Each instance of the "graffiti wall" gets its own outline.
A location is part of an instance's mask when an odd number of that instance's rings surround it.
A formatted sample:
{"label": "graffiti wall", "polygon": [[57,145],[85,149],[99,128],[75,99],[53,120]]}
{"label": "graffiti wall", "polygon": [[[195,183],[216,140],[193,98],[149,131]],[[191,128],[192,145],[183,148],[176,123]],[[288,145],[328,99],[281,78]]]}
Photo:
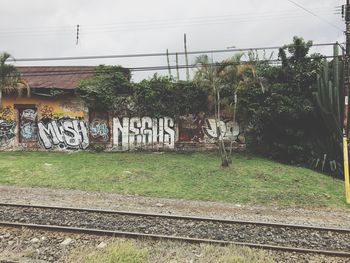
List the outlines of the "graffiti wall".
{"label": "graffiti wall", "polygon": [[148,149],[155,149],[168,148],[173,149],[175,144],[175,124],[173,119],[168,117],[161,118],[139,117],[135,117],[131,118],[127,117],[119,118],[113,118],[113,146],[119,150]]}
{"label": "graffiti wall", "polygon": [[[87,114],[87,110],[80,100],[73,96],[56,98],[49,98],[34,95],[31,97],[24,97],[14,96],[4,97],[2,102],[3,106],[0,110],[0,149],[18,149],[22,150],[34,148],[37,149],[70,150],[85,149],[89,146],[88,125],[85,121]],[[68,108],[67,103],[73,106]],[[75,102],[70,104],[73,100]]]}
{"label": "graffiti wall", "polygon": [[14,109],[10,106],[6,106],[1,109],[0,110],[0,148],[3,148],[9,146],[10,144],[14,139],[16,135],[15,133],[16,123],[13,119]]}
{"label": "graffiti wall", "polygon": [[0,150],[17,149],[24,150],[34,148],[38,150],[60,150],[67,151],[86,150],[93,144],[103,144],[104,148],[109,151],[158,150],[172,149],[176,150],[217,149],[217,142],[220,137],[229,142],[234,141],[238,146],[244,144],[244,137],[238,125],[228,118],[224,118],[219,122],[204,113],[195,114],[181,117],[176,120],[169,117],[154,118],[147,116],[128,117],[124,116],[114,116],[107,112],[96,112],[85,107],[78,101],[72,102],[72,97],[70,100],[35,97],[27,98],[16,97],[11,99],[5,98],[3,102],[3,106],[0,110]]}
{"label": "graffiti wall", "polygon": [[37,141],[37,113],[36,109],[32,108],[28,108],[26,109],[19,109],[19,141],[22,143],[34,142]]}
{"label": "graffiti wall", "polygon": [[184,142],[210,143],[218,141],[219,136],[225,141],[239,141],[240,130],[239,125],[231,120],[225,119],[221,120],[218,122],[213,118],[207,118],[204,113],[200,113],[196,115],[191,115],[180,118],[179,125],[179,141]]}
{"label": "graffiti wall", "polygon": [[5,147],[9,145],[11,141],[15,138],[15,131],[16,123],[13,121],[0,120],[0,147]]}
{"label": "graffiti wall", "polygon": [[89,146],[88,129],[84,121],[77,119],[66,118],[55,119],[51,119],[47,118],[42,120],[38,123],[38,133],[40,142],[42,146],[46,149],[52,149],[57,146],[61,149],[74,150],[81,149],[85,149]]}
{"label": "graffiti wall", "polygon": [[92,111],[89,113],[89,117],[90,125],[89,123],[90,137],[90,142],[93,143],[99,143],[106,144],[110,142],[110,129],[108,119],[108,114],[105,112],[96,112]]}
{"label": "graffiti wall", "polygon": [[208,137],[206,138],[217,140],[220,136],[225,140],[236,140],[238,135],[239,135],[239,128],[238,124],[233,122],[234,121],[222,121],[218,122],[214,119],[206,119],[205,125],[203,126],[202,127],[204,134]]}

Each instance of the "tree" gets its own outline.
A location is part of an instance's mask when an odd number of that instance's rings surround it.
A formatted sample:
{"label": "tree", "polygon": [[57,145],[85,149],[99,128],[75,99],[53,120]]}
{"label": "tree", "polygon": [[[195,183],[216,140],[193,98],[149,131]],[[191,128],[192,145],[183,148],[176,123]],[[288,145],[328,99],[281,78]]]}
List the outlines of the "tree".
{"label": "tree", "polygon": [[118,66],[112,66],[98,65],[95,70],[95,75],[90,79],[81,81],[78,87],[77,92],[88,107],[96,110],[113,111],[120,113],[129,111],[130,107],[131,96],[133,91],[132,85],[130,81],[131,75],[129,70]]}
{"label": "tree", "polygon": [[197,69],[194,76],[194,81],[200,85],[207,88],[209,92],[209,97],[213,98],[214,104],[214,113],[216,125],[217,135],[218,140],[221,159],[221,163],[222,167],[229,167],[230,160],[226,150],[221,129],[220,120],[221,122],[221,100],[220,93],[224,85],[223,77],[225,65],[222,65],[209,60],[209,57],[206,55],[202,55],[196,58]]}
{"label": "tree", "polygon": [[262,152],[279,160],[291,163],[305,163],[312,155],[315,141],[325,135],[323,133],[324,127],[321,120],[313,93],[316,90],[314,86],[321,63],[321,58],[318,54],[308,55],[312,42],[305,42],[302,38],[294,37],[292,44],[284,46],[279,52],[279,56],[282,61],[282,65],[270,65],[263,63],[257,65],[257,71],[259,76],[263,76],[265,83],[265,90],[264,92],[258,84],[253,85],[246,89],[242,89],[239,93],[240,99],[240,112],[244,113],[244,119],[249,120],[246,124],[248,128],[247,134],[248,142],[257,150],[264,150]]}
{"label": "tree", "polygon": [[[237,93],[240,89],[243,89],[255,83],[257,79],[256,74],[254,63],[251,63],[251,61],[246,62],[242,62],[241,60],[245,53],[238,53],[230,58],[221,62],[223,64],[222,71],[220,75],[223,83],[222,94],[224,107],[226,107],[226,112],[231,112],[232,118],[233,123],[236,123],[237,109],[238,100]],[[234,139],[232,136],[230,146],[230,158],[232,153]]]}
{"label": "tree", "polygon": [[218,139],[222,162],[222,166],[226,166],[233,161],[231,161],[231,156],[233,145],[233,136],[231,139],[229,155],[227,154],[224,142],[222,136],[222,132],[220,129],[221,113],[225,112],[232,116],[233,122],[236,123],[237,101],[237,94],[238,90],[243,88],[256,80],[255,66],[250,63],[243,63],[241,60],[244,54],[243,53],[239,53],[230,58],[219,63],[210,62],[207,55],[203,55],[197,58],[196,62],[197,66],[197,70],[194,76],[194,81],[205,87],[209,90],[209,103],[214,105],[215,118],[217,129]]}
{"label": "tree", "polygon": [[16,91],[17,91],[20,95],[23,88],[27,88],[27,94],[29,97],[30,93],[30,89],[29,86],[25,81],[21,79],[20,74],[16,67],[10,64],[6,64],[6,61],[10,58],[10,54],[9,54],[5,52],[0,54],[0,109],[2,106],[2,99],[3,93],[10,93]]}

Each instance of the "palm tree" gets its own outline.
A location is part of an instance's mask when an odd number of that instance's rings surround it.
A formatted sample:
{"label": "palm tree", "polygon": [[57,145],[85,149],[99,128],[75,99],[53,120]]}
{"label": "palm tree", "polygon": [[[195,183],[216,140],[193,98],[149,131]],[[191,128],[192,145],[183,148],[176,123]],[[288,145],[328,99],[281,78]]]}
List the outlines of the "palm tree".
{"label": "palm tree", "polygon": [[[207,55],[199,56],[196,61],[197,69],[194,76],[194,81],[208,88],[210,92],[210,96],[214,98],[215,110],[215,119],[217,127],[217,131],[219,142],[220,151],[222,159],[222,166],[227,166],[231,161],[231,156],[233,145],[233,135],[231,138],[230,153],[228,156],[223,139],[222,132],[220,128],[220,114],[222,106],[226,107],[226,111],[233,113],[233,123],[236,123],[237,101],[237,91],[257,81],[255,66],[252,61],[244,63],[241,60],[244,54],[243,53],[239,53],[230,58],[219,63],[215,63],[209,59]],[[234,100],[232,101],[221,100],[220,93],[224,87],[234,92]],[[251,71],[251,75],[247,73]]]}
{"label": "palm tree", "polygon": [[216,126],[220,152],[222,164],[223,168],[229,166],[229,158],[226,151],[222,133],[220,125],[221,118],[220,117],[221,107],[221,103],[220,92],[224,84],[222,75],[226,66],[219,63],[215,63],[209,60],[209,57],[206,55],[202,55],[196,58],[197,72],[196,70],[194,77],[194,81],[200,85],[208,88],[210,94],[209,96],[214,99],[215,124]]}
{"label": "palm tree", "polygon": [[[228,102],[226,106],[231,109],[232,113],[232,119],[233,123],[236,123],[236,119],[238,100],[237,93],[239,90],[244,88],[256,81],[257,77],[254,63],[250,63],[253,61],[246,62],[242,62],[241,60],[245,53],[238,53],[232,57],[222,62],[223,66],[224,66],[221,73],[222,82],[227,86],[229,90],[233,91],[234,95],[233,101]],[[231,135],[230,152],[231,157],[233,146],[234,139]],[[251,72],[251,74],[247,73]]]}
{"label": "palm tree", "polygon": [[16,91],[17,91],[20,95],[23,88],[27,89],[27,95],[30,96],[30,90],[29,86],[24,80],[20,78],[20,74],[16,67],[10,64],[6,64],[6,62],[11,56],[7,53],[5,52],[0,54],[0,109],[2,106],[2,94],[11,92]]}

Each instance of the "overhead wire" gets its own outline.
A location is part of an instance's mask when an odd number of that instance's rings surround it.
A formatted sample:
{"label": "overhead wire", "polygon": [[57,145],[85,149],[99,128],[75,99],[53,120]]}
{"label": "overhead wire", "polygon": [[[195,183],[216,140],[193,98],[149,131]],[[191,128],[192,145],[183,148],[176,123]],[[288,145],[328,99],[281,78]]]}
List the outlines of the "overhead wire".
{"label": "overhead wire", "polygon": [[301,9],[312,15],[316,17],[322,21],[342,32],[344,31],[343,29],[336,25],[330,22],[319,15],[313,12],[301,5],[292,0],[286,0],[289,2]]}
{"label": "overhead wire", "polygon": [[[87,60],[102,59],[123,58],[127,58],[150,57],[156,57],[170,55],[168,56],[181,55],[185,55],[185,52],[163,52],[159,53],[147,53],[129,54],[109,55],[87,56],[54,57],[38,58],[10,58],[6,61],[24,62],[47,61],[55,61],[76,60]],[[214,50],[189,51],[186,53],[189,55],[207,54],[220,53],[227,53],[249,51],[254,50],[258,51],[259,50],[267,50],[278,49],[283,47],[286,45],[281,45],[279,46],[252,47],[246,48],[220,49]],[[317,43],[312,45],[312,47],[331,46],[337,43]],[[297,46],[295,45],[287,45],[290,46]]]}
{"label": "overhead wire", "polygon": [[[268,20],[277,18],[281,19],[294,18],[302,16],[304,15],[294,11],[279,12],[275,11],[276,12],[269,12],[261,14],[238,14],[222,16],[196,17],[181,19],[152,20],[140,21],[122,21],[115,24],[90,25],[80,24],[84,33],[92,32],[96,33],[115,32],[126,30],[142,30],[175,27],[196,25],[200,26],[210,24],[234,23],[247,22],[253,22],[263,20]],[[0,37],[19,35],[26,36],[41,36],[51,34],[67,34],[75,31],[75,25],[63,26],[55,28],[56,27],[37,27],[25,29],[25,28],[0,30]]]}
{"label": "overhead wire", "polygon": [[[102,70],[96,69],[87,69],[71,70],[73,69],[65,70],[59,70],[55,66],[56,70],[51,71],[45,70],[37,70],[39,71],[32,70],[28,73],[25,72],[25,67],[22,67],[23,73],[21,74],[23,77],[45,76],[50,76],[73,75],[91,74],[106,73],[115,73],[115,69],[106,69]],[[280,59],[266,59],[262,60],[249,60],[236,62],[232,62],[228,61],[224,62],[209,63],[205,64],[197,63],[186,65],[173,65],[169,68],[173,69],[180,68],[178,69],[194,68],[198,68],[210,66],[216,67],[225,66],[241,65],[250,64],[265,64],[263,63],[272,64],[279,64],[283,61]],[[134,67],[125,67],[123,68],[132,72],[149,71],[168,70],[169,66],[167,65],[162,65],[160,66],[156,66]],[[319,58],[315,57],[308,57],[304,59],[309,60],[314,60],[322,58],[325,59],[334,58],[336,57],[341,58],[341,56],[323,56]],[[287,58],[287,60],[291,60],[291,58]],[[21,72],[21,67],[19,67],[19,68]]]}

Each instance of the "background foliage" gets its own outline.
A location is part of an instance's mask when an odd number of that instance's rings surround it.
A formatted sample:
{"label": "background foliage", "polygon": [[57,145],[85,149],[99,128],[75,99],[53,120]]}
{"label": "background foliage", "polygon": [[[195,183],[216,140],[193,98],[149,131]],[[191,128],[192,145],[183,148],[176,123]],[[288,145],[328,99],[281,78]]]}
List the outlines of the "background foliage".
{"label": "background foliage", "polygon": [[78,87],[77,92],[84,101],[86,105],[90,108],[98,110],[114,111],[123,112],[128,111],[130,102],[130,98],[133,92],[133,87],[130,81],[131,77],[130,71],[119,66],[109,66],[101,65],[96,68],[96,72],[94,78],[82,81]]}
{"label": "background foliage", "polygon": [[168,116],[176,118],[183,115],[196,113],[202,111],[207,111],[208,107],[208,91],[195,83],[190,81],[176,81],[171,77],[166,77],[155,75],[150,79],[144,80],[134,86],[134,95],[133,99],[134,103],[134,110],[137,114],[155,117]]}
{"label": "background foliage", "polygon": [[308,164],[327,172],[331,172],[330,161],[336,160],[340,166],[341,153],[338,146],[332,138],[332,131],[327,128],[327,121],[323,118],[315,96],[317,79],[322,65],[322,57],[318,54],[308,55],[312,42],[306,42],[301,38],[295,37],[293,43],[280,49],[279,56],[282,61],[282,65],[269,65],[265,63],[258,63],[256,67],[257,72],[264,80],[265,87],[264,91],[257,83],[248,88],[239,90],[239,109],[241,121],[245,123],[247,129],[246,133],[251,150],[262,153],[280,161],[291,163]]}
{"label": "background foliage", "polygon": [[[321,104],[315,95],[320,89],[316,85],[320,80],[319,74],[328,62],[322,59],[320,54],[309,54],[312,41],[305,42],[301,37],[294,37],[293,43],[285,46],[279,50],[279,57],[282,63],[277,65],[271,65],[265,60],[259,61],[258,54],[252,51],[247,54],[246,59],[242,61],[244,54],[237,54],[231,58],[218,63],[209,60],[207,56],[198,57],[193,81],[179,81],[169,76],[160,76],[156,74],[151,78],[137,83],[132,83],[130,71],[121,67],[106,66],[102,65],[96,68],[96,75],[93,79],[82,82],[78,90],[79,94],[90,108],[106,110],[124,114],[155,117],[166,116],[176,118],[182,115],[193,114],[203,111],[214,116],[215,102],[220,96],[221,114],[233,114],[244,129],[248,147],[251,150],[284,162],[298,164],[304,164],[308,162],[315,168],[322,167],[323,171],[331,170],[325,166],[325,162],[341,163],[341,153],[333,135]],[[218,94],[213,93],[213,86]],[[234,101],[237,96],[239,101]]]}

